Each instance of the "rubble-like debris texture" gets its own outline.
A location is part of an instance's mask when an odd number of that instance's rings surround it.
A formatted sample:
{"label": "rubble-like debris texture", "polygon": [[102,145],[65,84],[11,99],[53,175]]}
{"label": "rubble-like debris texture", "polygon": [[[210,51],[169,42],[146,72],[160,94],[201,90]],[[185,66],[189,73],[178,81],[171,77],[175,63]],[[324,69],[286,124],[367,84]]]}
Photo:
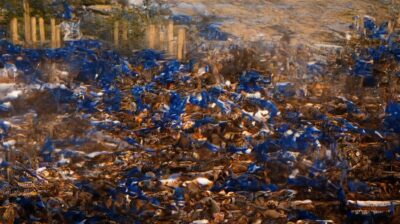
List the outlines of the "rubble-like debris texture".
{"label": "rubble-like debris texture", "polygon": [[[306,69],[299,71],[298,77],[314,81],[301,83],[277,76],[281,70],[291,74],[293,63],[272,63],[268,69],[249,68],[242,71],[241,75],[216,79],[211,65],[201,67],[164,58],[163,52],[144,50],[128,55],[122,55],[104,46],[100,41],[84,40],[68,42],[65,47],[57,49],[29,49],[14,45],[4,39],[0,41],[0,77],[12,81],[0,84],[0,139],[1,143],[0,210],[0,222],[11,223],[170,223],[179,220],[184,223],[284,223],[302,220],[309,223],[343,223],[348,222],[395,223],[399,216],[400,182],[400,114],[398,65],[400,45],[396,33],[388,34],[385,24],[378,26],[368,16],[364,25],[366,32],[348,43],[347,50],[331,59],[306,63]],[[229,36],[212,25],[200,30],[204,39],[225,40]],[[183,23],[190,23],[187,17],[175,17]],[[240,65],[235,58],[231,64]]]}

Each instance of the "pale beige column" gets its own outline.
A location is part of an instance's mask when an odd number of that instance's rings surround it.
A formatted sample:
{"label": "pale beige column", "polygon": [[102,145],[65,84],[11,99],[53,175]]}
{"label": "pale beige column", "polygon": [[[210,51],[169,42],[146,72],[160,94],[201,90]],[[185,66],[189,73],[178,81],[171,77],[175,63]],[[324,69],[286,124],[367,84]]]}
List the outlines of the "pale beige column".
{"label": "pale beige column", "polygon": [[36,27],[37,22],[36,17],[31,17],[31,35],[32,43],[35,44],[37,43],[37,25]]}
{"label": "pale beige column", "polygon": [[390,35],[394,30],[394,24],[392,20],[389,20],[388,23],[388,34]]}
{"label": "pale beige column", "polygon": [[56,47],[57,42],[56,37],[56,22],[54,18],[51,18],[50,22],[51,24],[51,46],[52,48],[56,48],[57,46]]}
{"label": "pale beige column", "polygon": [[59,48],[61,47],[61,29],[60,25],[56,25],[56,47]]}
{"label": "pale beige column", "polygon": [[123,23],[122,38],[123,41],[125,45],[126,44],[128,40],[128,32],[129,28],[128,26],[128,22],[124,21]]}
{"label": "pale beige column", "polygon": [[18,22],[17,18],[13,18],[10,23],[10,27],[11,31],[12,41],[14,44],[18,44],[19,42],[18,26]]}
{"label": "pale beige column", "polygon": [[162,26],[161,28],[160,26],[159,31],[160,29],[159,34],[159,42],[160,50],[163,50],[164,52],[165,48],[165,32]]}
{"label": "pale beige column", "polygon": [[168,45],[168,51],[170,55],[175,55],[174,40],[174,24],[172,20],[170,22],[169,20],[167,35],[168,35],[167,39]]}
{"label": "pale beige column", "polygon": [[156,44],[155,38],[156,34],[156,29],[155,25],[151,24],[150,26],[149,24],[148,36],[148,40],[149,48],[150,48],[154,49]]}
{"label": "pale beige column", "polygon": [[114,24],[114,45],[118,46],[119,44],[119,21],[115,21]]}
{"label": "pale beige column", "polygon": [[39,19],[39,27],[40,43],[43,45],[44,44],[46,40],[45,39],[45,29],[44,20],[41,16]]}
{"label": "pale beige column", "polygon": [[184,60],[185,52],[186,33],[186,29],[184,28],[180,28],[178,34],[178,39],[177,43],[178,47],[177,56],[178,60]]}
{"label": "pale beige column", "polygon": [[366,33],[366,31],[364,25],[364,16],[360,16],[359,21],[359,25],[360,31],[364,36]]}
{"label": "pale beige column", "polygon": [[23,0],[24,16],[24,28],[25,40],[26,44],[30,44],[31,42],[31,31],[30,27],[31,21],[30,12],[30,8],[28,0]]}

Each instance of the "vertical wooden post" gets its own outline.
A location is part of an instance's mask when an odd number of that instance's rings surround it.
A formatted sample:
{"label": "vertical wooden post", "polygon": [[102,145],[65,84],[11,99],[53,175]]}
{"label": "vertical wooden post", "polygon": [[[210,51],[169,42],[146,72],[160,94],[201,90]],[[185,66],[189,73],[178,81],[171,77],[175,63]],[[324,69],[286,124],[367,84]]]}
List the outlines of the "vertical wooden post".
{"label": "vertical wooden post", "polygon": [[170,22],[169,20],[167,35],[168,35],[167,39],[168,45],[168,50],[170,55],[174,55],[175,51],[174,53],[174,24],[172,20]]}
{"label": "vertical wooden post", "polygon": [[184,60],[185,50],[186,33],[186,32],[185,28],[180,28],[178,34],[178,51],[177,56],[178,60]]}
{"label": "vertical wooden post", "polygon": [[12,38],[12,42],[15,44],[18,44],[19,43],[18,26],[18,22],[17,18],[13,18],[11,21],[10,26]]}
{"label": "vertical wooden post", "polygon": [[50,22],[51,20],[51,46],[52,48],[56,48],[56,22],[54,18],[51,18]]}
{"label": "vertical wooden post", "polygon": [[115,21],[114,24],[114,45],[118,46],[119,44],[119,21]]}
{"label": "vertical wooden post", "polygon": [[23,0],[24,16],[24,27],[25,41],[28,46],[31,42],[31,31],[30,27],[31,21],[30,12],[30,8],[28,0]]}
{"label": "vertical wooden post", "polygon": [[41,16],[39,19],[39,26],[40,42],[42,46],[45,42],[45,31],[44,20]]}
{"label": "vertical wooden post", "polygon": [[61,29],[60,25],[56,25],[56,47],[59,48],[61,47]]}
{"label": "vertical wooden post", "polygon": [[122,40],[124,43],[125,44],[127,43],[128,39],[128,31],[129,27],[128,26],[128,22],[126,21],[124,21],[123,24],[122,36]]}
{"label": "vertical wooden post", "polygon": [[36,21],[36,17],[32,17],[31,20],[31,33],[32,43],[35,45],[37,42],[37,30]]}

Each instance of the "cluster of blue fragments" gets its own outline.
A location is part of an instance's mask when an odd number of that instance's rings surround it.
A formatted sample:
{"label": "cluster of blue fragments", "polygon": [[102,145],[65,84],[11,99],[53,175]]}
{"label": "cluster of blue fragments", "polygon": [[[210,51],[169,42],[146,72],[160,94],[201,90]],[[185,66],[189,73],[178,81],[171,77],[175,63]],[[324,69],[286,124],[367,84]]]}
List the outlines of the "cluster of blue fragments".
{"label": "cluster of blue fragments", "polygon": [[[30,49],[15,45],[3,38],[0,42],[0,64],[7,73],[15,72],[18,83],[14,88],[21,93],[16,97],[3,97],[0,103],[0,137],[2,153],[0,184],[1,221],[11,220],[15,223],[37,222],[98,223],[108,222],[117,223],[152,223],[180,220],[185,223],[209,223],[204,220],[216,223],[244,223],[262,220],[281,222],[306,220],[312,223],[347,222],[389,222],[398,214],[400,179],[394,174],[398,171],[400,159],[400,103],[393,97],[385,101],[381,99],[374,105],[377,111],[370,110],[362,100],[343,96],[317,100],[301,91],[296,83],[273,81],[272,76],[256,70],[245,70],[235,79],[213,84],[199,77],[192,62],[182,62],[164,57],[163,52],[147,49],[124,56],[96,40],[79,40],[66,43],[64,47],[56,49]],[[370,17],[364,19],[366,34],[363,38],[374,44],[357,48],[351,55],[353,62],[349,77],[354,75],[379,82],[380,73],[376,71],[379,64],[398,63],[400,46],[395,33],[389,35],[386,23],[378,27]],[[204,39],[226,40],[228,35],[220,32],[214,25],[202,29]],[[69,80],[60,76],[58,83],[51,82],[49,75],[58,76],[60,70],[68,73]],[[187,22],[188,18],[177,16],[176,20]],[[390,74],[395,81],[397,74]],[[385,201],[380,204],[369,201]]]}

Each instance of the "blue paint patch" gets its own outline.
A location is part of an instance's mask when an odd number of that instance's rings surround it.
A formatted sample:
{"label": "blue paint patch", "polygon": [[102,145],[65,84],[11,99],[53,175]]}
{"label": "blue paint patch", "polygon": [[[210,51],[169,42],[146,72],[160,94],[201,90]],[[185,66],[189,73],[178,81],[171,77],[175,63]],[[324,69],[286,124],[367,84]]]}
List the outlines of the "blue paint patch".
{"label": "blue paint patch", "polygon": [[220,28],[218,24],[210,24],[201,28],[200,29],[200,34],[199,32],[200,37],[202,37],[207,40],[214,41],[227,41],[229,36],[229,34],[220,30]]}

